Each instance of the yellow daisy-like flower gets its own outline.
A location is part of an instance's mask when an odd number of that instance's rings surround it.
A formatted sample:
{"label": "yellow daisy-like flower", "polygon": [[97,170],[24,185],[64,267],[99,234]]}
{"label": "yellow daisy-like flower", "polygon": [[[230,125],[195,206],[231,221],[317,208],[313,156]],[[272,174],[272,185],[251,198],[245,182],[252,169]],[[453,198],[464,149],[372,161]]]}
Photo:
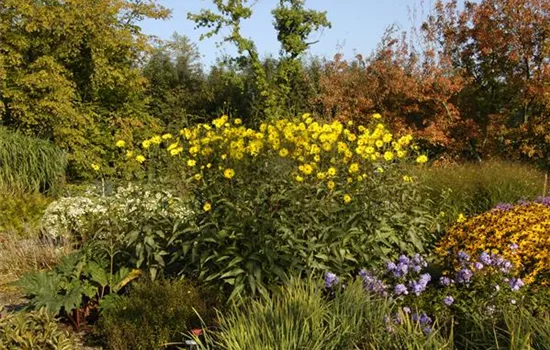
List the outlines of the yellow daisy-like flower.
{"label": "yellow daisy-like flower", "polygon": [[240,118],[236,118],[234,121],[235,126],[236,125],[240,125],[242,124],[242,120]]}
{"label": "yellow daisy-like flower", "polygon": [[394,158],[394,154],[392,152],[388,151],[384,153],[384,159],[387,161],[392,161]]}
{"label": "yellow daisy-like flower", "polygon": [[413,178],[411,176],[405,175],[404,177],[403,175],[403,180],[406,182],[413,182]]}
{"label": "yellow daisy-like flower", "polygon": [[349,194],[345,194],[343,197],[343,200],[345,204],[347,204],[351,202],[352,198]]}
{"label": "yellow daisy-like flower", "polygon": [[208,169],[211,168],[212,164],[210,163],[209,162],[206,166]]}
{"label": "yellow daisy-like flower", "polygon": [[129,159],[133,157],[133,151],[128,150],[126,153],[126,157]]}
{"label": "yellow daisy-like flower", "polygon": [[317,179],[322,180],[326,178],[326,173],[320,172],[319,171],[316,175]]}
{"label": "yellow daisy-like flower", "polygon": [[383,138],[383,142],[387,143],[391,142],[392,138],[392,134],[388,133],[384,135]]}
{"label": "yellow daisy-like flower", "polygon": [[281,150],[280,148],[279,154],[282,158],[283,156],[283,158],[288,156],[289,152],[286,148],[282,148]]}
{"label": "yellow daisy-like flower", "polygon": [[378,113],[376,113],[372,115],[372,118],[375,119],[380,119],[383,117]]}
{"label": "yellow daisy-like flower", "polygon": [[206,202],[203,206],[203,210],[206,212],[210,211],[212,208],[211,204],[208,202]]}
{"label": "yellow daisy-like flower", "polygon": [[94,164],[91,164],[91,168],[95,171],[96,171],[96,172],[100,170],[100,166],[96,164],[92,163]]}
{"label": "yellow daisy-like flower", "polygon": [[144,149],[148,149],[151,145],[151,141],[150,140],[146,140],[142,142],[142,146]]}
{"label": "yellow daisy-like flower", "polygon": [[192,159],[190,159],[187,161],[187,165],[190,167],[194,167],[196,164],[196,160]]}
{"label": "yellow daisy-like flower", "polygon": [[330,167],[327,172],[328,175],[331,176],[335,176],[337,172],[336,168],[332,167]]}
{"label": "yellow daisy-like flower", "polygon": [[428,161],[428,157],[425,155],[421,155],[417,157],[416,162],[420,164],[426,163]]}
{"label": "yellow daisy-like flower", "polygon": [[327,187],[329,190],[333,190],[335,187],[335,183],[332,181],[328,181],[327,186]]}
{"label": "yellow daisy-like flower", "polygon": [[303,182],[304,180],[305,179],[301,176],[299,175],[298,174],[295,178],[297,182]]}
{"label": "yellow daisy-like flower", "polygon": [[232,179],[234,177],[235,173],[234,169],[228,168],[224,170],[224,177],[228,179]]}
{"label": "yellow daisy-like flower", "polygon": [[118,140],[115,144],[116,147],[120,148],[124,148],[126,146],[126,142],[123,140]]}
{"label": "yellow daisy-like flower", "polygon": [[378,148],[383,147],[384,143],[382,140],[377,140],[375,143],[375,144]]}
{"label": "yellow daisy-like flower", "polygon": [[458,224],[459,223],[462,223],[466,221],[466,218],[464,214],[460,213],[457,219]]}
{"label": "yellow daisy-like flower", "polygon": [[357,163],[352,163],[349,168],[349,172],[351,173],[355,173],[359,172],[359,164]]}
{"label": "yellow daisy-like flower", "polygon": [[146,158],[142,155],[137,155],[139,156],[135,156],[137,157],[135,158],[137,162],[141,164],[141,163],[145,162]]}
{"label": "yellow daisy-like flower", "polygon": [[162,139],[165,140],[171,139],[173,136],[172,134],[168,133],[163,135],[162,134]]}
{"label": "yellow daisy-like flower", "polygon": [[153,144],[157,144],[157,145],[161,143],[162,139],[160,136],[157,135],[153,137],[150,140],[150,142]]}
{"label": "yellow daisy-like flower", "polygon": [[194,175],[194,179],[198,181],[200,181],[202,179],[202,175],[199,173],[198,173]]}
{"label": "yellow daisy-like flower", "polygon": [[309,175],[313,172],[313,168],[310,164],[306,164],[304,165],[299,167],[300,171],[302,171],[304,174]]}
{"label": "yellow daisy-like flower", "polygon": [[181,147],[180,147],[170,150],[170,154],[173,156],[175,156],[181,153],[182,151],[183,153],[183,148]]}

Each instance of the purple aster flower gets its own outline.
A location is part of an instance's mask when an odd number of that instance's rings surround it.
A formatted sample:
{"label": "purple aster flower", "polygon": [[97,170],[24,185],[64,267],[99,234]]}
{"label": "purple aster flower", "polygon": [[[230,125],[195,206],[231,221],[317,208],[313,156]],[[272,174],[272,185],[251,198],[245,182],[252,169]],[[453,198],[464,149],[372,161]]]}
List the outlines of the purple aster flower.
{"label": "purple aster flower", "polygon": [[479,257],[479,261],[485,265],[490,265],[492,264],[492,260],[490,256],[487,252],[482,252]]}
{"label": "purple aster flower", "polygon": [[422,314],[419,320],[420,323],[423,324],[431,324],[433,322],[431,318],[424,313],[425,314]]}
{"label": "purple aster flower", "polygon": [[416,313],[415,312],[412,316],[412,320],[415,322],[417,322],[419,319],[419,315]]}
{"label": "purple aster flower", "polygon": [[400,262],[399,262],[396,267],[396,268],[393,272],[394,276],[398,278],[404,277],[407,275],[409,267],[408,263]]}
{"label": "purple aster flower", "polygon": [[548,197],[538,197],[536,200],[536,202],[542,204],[546,206],[550,206],[550,196],[546,196]]}
{"label": "purple aster flower", "polygon": [[497,210],[506,211],[513,209],[514,206],[512,204],[506,203],[501,203],[497,205],[493,208],[493,210]]}
{"label": "purple aster flower", "polygon": [[483,269],[484,265],[483,264],[479,262],[476,262],[475,261],[474,266],[476,270],[480,270]]}
{"label": "purple aster flower", "polygon": [[452,282],[452,280],[448,277],[442,276],[441,278],[440,276],[440,281],[439,281],[442,286],[449,286]]}
{"label": "purple aster flower", "polygon": [[517,291],[522,287],[524,286],[524,282],[519,278],[512,278],[509,282],[510,288],[511,286],[512,291]]}
{"label": "purple aster flower", "polygon": [[512,267],[512,265],[510,261],[506,260],[504,260],[501,265],[500,270],[501,272],[505,273],[509,273]]}
{"label": "purple aster flower", "polygon": [[403,255],[400,255],[398,259],[398,262],[400,263],[407,264],[407,266],[410,262],[410,260],[407,256]]}
{"label": "purple aster flower", "polygon": [[460,283],[469,283],[472,276],[473,276],[473,272],[469,269],[468,268],[464,268],[458,272],[457,277],[457,281]]}
{"label": "purple aster flower", "polygon": [[368,291],[386,296],[386,285],[377,276],[370,272],[364,269],[359,272],[359,275],[362,279],[364,289]]}
{"label": "purple aster flower", "polygon": [[388,272],[392,272],[396,270],[397,269],[397,265],[393,262],[389,261],[387,262],[386,263],[386,268]]}
{"label": "purple aster flower", "polygon": [[405,285],[403,284],[397,284],[394,289],[394,293],[399,296],[399,295],[404,294],[404,295],[408,295],[408,291]]}
{"label": "purple aster flower", "polygon": [[448,306],[451,306],[454,302],[454,298],[451,296],[447,296],[443,299],[443,303]]}
{"label": "purple aster flower", "polygon": [[468,261],[470,260],[470,256],[465,252],[464,251],[460,251],[457,255],[458,259],[462,262]]}
{"label": "purple aster flower", "polygon": [[519,245],[516,243],[514,243],[510,245],[509,248],[513,251],[519,248]]}
{"label": "purple aster flower", "polygon": [[325,283],[325,287],[327,288],[331,288],[339,282],[339,279],[334,273],[330,272],[326,272],[324,277]]}

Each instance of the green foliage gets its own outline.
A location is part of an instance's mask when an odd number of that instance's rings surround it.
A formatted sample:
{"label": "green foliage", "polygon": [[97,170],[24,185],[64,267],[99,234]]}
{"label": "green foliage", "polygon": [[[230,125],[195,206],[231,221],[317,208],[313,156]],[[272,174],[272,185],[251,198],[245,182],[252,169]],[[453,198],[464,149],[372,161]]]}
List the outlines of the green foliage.
{"label": "green foliage", "polygon": [[16,232],[22,236],[29,236],[38,231],[40,219],[52,199],[39,193],[30,193],[10,192],[0,189],[0,232]]}
{"label": "green foliage", "polygon": [[402,325],[393,325],[392,330],[388,330],[387,316],[394,312],[390,301],[372,296],[364,292],[360,281],[353,282],[344,290],[332,296],[327,296],[320,286],[310,280],[293,279],[289,284],[273,295],[256,300],[242,302],[243,306],[220,316],[220,325],[218,330],[206,333],[205,341],[201,341],[201,347],[208,349],[321,349],[325,350],[338,349],[451,349],[450,341],[443,338],[437,331],[426,336],[417,322],[407,322]]}
{"label": "green foliage", "polygon": [[102,304],[98,333],[104,340],[107,349],[117,350],[134,349],[162,349],[169,343],[182,345],[184,336],[188,334],[191,329],[200,327],[201,323],[199,317],[209,324],[213,321],[214,307],[220,304],[213,294],[208,294],[207,290],[197,288],[194,284],[186,280],[172,281],[158,280],[154,282],[144,281],[133,285],[127,295],[111,299]]}
{"label": "green foliage", "polygon": [[47,141],[25,136],[17,132],[12,132],[0,126],[0,189],[22,192],[43,192],[48,191],[53,192],[57,191],[64,180],[66,164],[66,158],[59,148]]}
{"label": "green foliage", "polygon": [[27,312],[13,313],[0,317],[0,350],[13,350],[17,349],[26,350],[74,350],[78,349],[75,339],[70,335],[68,331],[61,329],[54,318],[44,309],[31,312]]}
{"label": "green foliage", "polygon": [[131,138],[136,131],[145,124],[155,125],[155,121],[145,112],[145,81],[135,63],[149,47],[146,37],[135,23],[144,18],[165,18],[170,12],[152,2],[131,1],[127,0],[75,1],[62,1],[4,0],[0,9],[0,30],[2,37],[1,55],[0,120],[6,126],[33,135],[51,140],[68,153],[70,176],[81,177],[90,173],[90,162],[105,165],[114,158],[113,136]]}
{"label": "green foliage", "polygon": [[116,268],[113,263],[114,253],[102,251],[100,245],[86,247],[80,251],[63,257],[58,265],[53,270],[26,273],[17,283],[34,308],[44,308],[55,315],[60,314],[66,316],[78,330],[80,326],[84,315],[88,314],[90,309],[102,298],[109,293],[116,293],[141,274],[140,270],[132,270],[126,267]]}
{"label": "green foliage", "polygon": [[443,211],[449,221],[455,221],[460,212],[469,215],[478,214],[488,210],[500,203],[515,203],[521,200],[533,199],[543,194],[544,182],[544,175],[529,165],[496,160],[479,163],[472,163],[436,166],[411,169],[411,171],[427,189],[427,193],[434,203],[434,210]]}

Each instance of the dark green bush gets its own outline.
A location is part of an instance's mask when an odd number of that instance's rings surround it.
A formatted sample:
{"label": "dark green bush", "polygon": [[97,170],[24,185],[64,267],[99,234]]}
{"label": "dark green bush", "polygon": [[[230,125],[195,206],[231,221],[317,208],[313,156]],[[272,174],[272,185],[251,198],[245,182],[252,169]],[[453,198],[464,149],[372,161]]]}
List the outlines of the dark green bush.
{"label": "dark green bush", "polygon": [[215,315],[214,306],[218,305],[218,300],[216,296],[198,288],[192,282],[185,280],[174,281],[158,280],[154,282],[147,281],[135,284],[131,288],[128,295],[108,300],[103,305],[98,328],[98,333],[104,341],[106,348],[115,350],[132,349],[162,349],[169,343],[180,343],[184,341],[184,334],[188,334],[190,330],[201,326],[201,319],[208,324]]}
{"label": "dark green bush", "polygon": [[12,190],[36,192],[57,191],[64,180],[66,164],[66,158],[63,152],[58,148],[47,141],[22,135],[16,132],[11,132],[4,128],[0,128],[0,188],[7,188]]}

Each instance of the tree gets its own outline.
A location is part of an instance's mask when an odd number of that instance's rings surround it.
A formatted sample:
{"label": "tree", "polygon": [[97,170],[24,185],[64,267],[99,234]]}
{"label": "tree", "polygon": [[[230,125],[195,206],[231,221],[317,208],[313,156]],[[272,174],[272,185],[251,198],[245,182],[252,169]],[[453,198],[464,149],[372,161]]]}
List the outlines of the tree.
{"label": "tree", "polygon": [[304,9],[304,0],[280,0],[279,4],[272,12],[274,19],[274,24],[281,47],[280,57],[273,76],[270,80],[268,69],[270,61],[262,61],[252,40],[243,36],[241,32],[241,22],[251,17],[253,13],[250,6],[246,6],[248,0],[233,0],[229,1],[213,0],[218,12],[203,10],[197,14],[189,14],[188,18],[195,21],[197,28],[206,28],[210,29],[201,37],[211,37],[219,34],[222,28],[229,28],[229,34],[223,37],[223,41],[232,43],[237,47],[239,55],[236,59],[242,67],[249,67],[253,73],[260,108],[264,115],[273,116],[284,114],[297,79],[302,76],[301,65],[299,59],[313,42],[306,42],[312,33],[326,27],[330,27],[330,23],[327,19],[326,12]]}
{"label": "tree", "polygon": [[145,86],[147,81],[142,77],[137,64],[145,52],[149,50],[148,38],[142,34],[136,22],[144,18],[166,18],[170,12],[150,1],[130,0],[3,0],[0,6],[0,72],[2,79],[0,85],[0,122],[8,127],[22,130],[26,133],[49,139],[68,152],[71,176],[80,176],[88,171],[91,162],[101,163],[107,166],[112,158],[114,136],[131,140],[133,133],[145,124],[156,125],[155,121],[146,112]]}

